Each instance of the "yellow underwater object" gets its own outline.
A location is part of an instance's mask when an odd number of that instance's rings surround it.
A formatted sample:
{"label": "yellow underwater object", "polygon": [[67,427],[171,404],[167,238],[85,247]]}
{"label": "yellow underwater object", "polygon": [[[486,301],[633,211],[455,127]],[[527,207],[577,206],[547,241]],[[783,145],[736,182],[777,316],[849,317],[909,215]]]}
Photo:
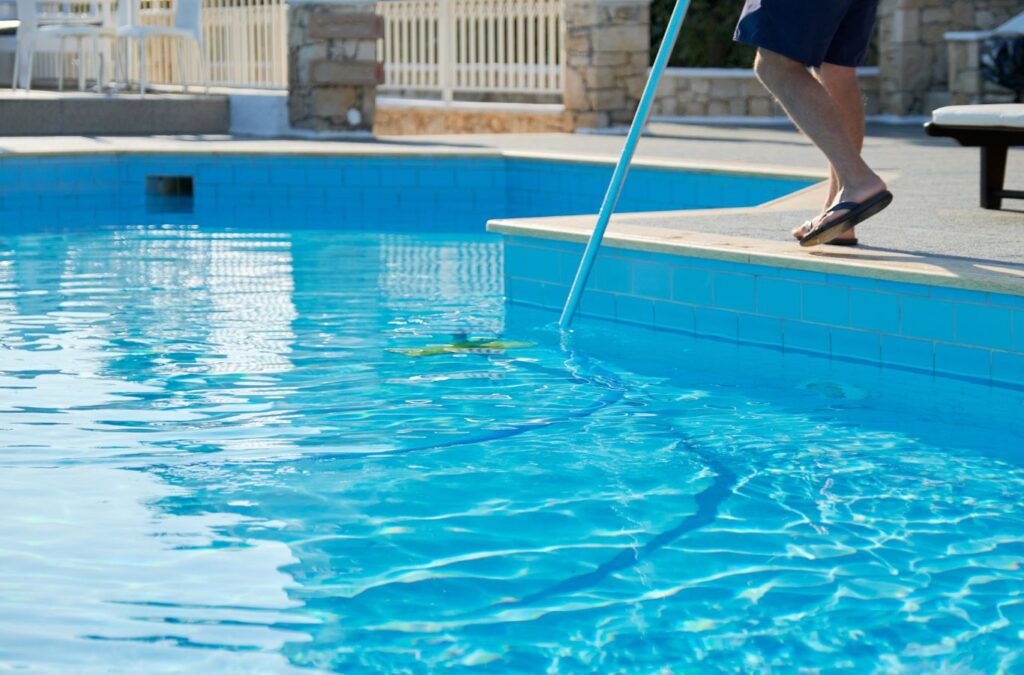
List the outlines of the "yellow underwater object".
{"label": "yellow underwater object", "polygon": [[537,346],[533,343],[516,341],[509,341],[487,338],[469,338],[462,336],[458,336],[452,342],[441,345],[432,345],[427,347],[406,349],[396,348],[388,350],[411,357],[418,357],[465,353],[474,354],[501,354],[508,350],[529,348]]}

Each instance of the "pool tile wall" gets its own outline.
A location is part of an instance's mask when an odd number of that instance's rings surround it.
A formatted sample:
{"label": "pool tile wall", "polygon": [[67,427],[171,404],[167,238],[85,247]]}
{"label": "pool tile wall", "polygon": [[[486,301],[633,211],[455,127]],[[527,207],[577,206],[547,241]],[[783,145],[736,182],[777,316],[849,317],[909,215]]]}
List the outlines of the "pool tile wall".
{"label": "pool tile wall", "polygon": [[[3,223],[44,220],[49,224],[87,223],[112,219],[146,221],[147,214],[158,210],[145,194],[146,175],[193,176],[195,188],[191,213],[168,218],[169,222],[210,217],[225,225],[270,226],[301,222],[302,226],[449,231],[480,228],[491,218],[589,213],[599,207],[612,167],[593,163],[526,159],[493,155],[469,156],[367,156],[177,155],[143,154],[74,156],[0,156],[0,215]],[[716,174],[638,167],[623,197],[621,210],[632,211],[757,205],[811,184],[809,179]]]}
{"label": "pool tile wall", "polygon": [[[819,355],[1024,388],[1024,297],[766,266],[612,248],[601,250],[579,308],[581,316]],[[505,236],[506,295],[511,303],[560,311],[582,255],[583,244],[529,237]]]}
{"label": "pool tile wall", "polygon": [[[718,173],[687,173],[676,170],[637,166],[632,169],[620,199],[619,212],[741,207],[759,205],[808,186],[814,182],[808,179],[740,176]],[[509,199],[509,217],[591,214],[596,211],[612,176],[613,167],[609,165],[559,162],[513,158],[508,160],[506,179]]]}
{"label": "pool tile wall", "polygon": [[106,223],[152,220],[153,204],[146,194],[145,179],[151,175],[194,177],[193,209],[168,221],[183,220],[223,225],[268,227],[297,224],[304,226],[379,229],[451,230],[470,222],[481,224],[506,200],[503,158],[370,158],[366,157],[320,158],[306,157],[133,155],[129,156],[0,158],[0,213],[5,223],[23,219],[41,224]]}

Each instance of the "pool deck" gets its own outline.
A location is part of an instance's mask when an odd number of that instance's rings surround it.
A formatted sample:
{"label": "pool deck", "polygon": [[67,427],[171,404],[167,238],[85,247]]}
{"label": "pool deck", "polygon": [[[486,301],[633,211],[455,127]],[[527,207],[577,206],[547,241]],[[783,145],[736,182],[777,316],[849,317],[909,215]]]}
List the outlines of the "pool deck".
{"label": "pool deck", "polygon": [[[959,147],[947,140],[927,138],[919,125],[871,126],[865,149],[866,159],[886,177],[897,199],[890,209],[857,230],[863,245],[857,249],[826,247],[802,250],[788,236],[789,229],[817,212],[824,198],[823,185],[755,209],[624,214],[614,217],[608,242],[614,246],[821,271],[842,271],[850,274],[1024,295],[1024,203],[1007,202],[1008,211],[985,211],[978,206],[979,152]],[[220,137],[0,137],[0,154],[135,153],[259,153],[317,155],[350,154],[469,154],[522,153],[613,160],[622,147],[622,135],[574,134],[511,134],[323,140],[276,139],[266,140]],[[815,147],[789,127],[736,127],[655,123],[641,143],[637,159],[645,163],[696,166],[727,171],[773,171],[824,178],[823,161]],[[593,226],[593,216],[510,220],[491,224],[496,232],[581,241]],[[1024,153],[1011,152],[1007,184],[1024,183]]]}

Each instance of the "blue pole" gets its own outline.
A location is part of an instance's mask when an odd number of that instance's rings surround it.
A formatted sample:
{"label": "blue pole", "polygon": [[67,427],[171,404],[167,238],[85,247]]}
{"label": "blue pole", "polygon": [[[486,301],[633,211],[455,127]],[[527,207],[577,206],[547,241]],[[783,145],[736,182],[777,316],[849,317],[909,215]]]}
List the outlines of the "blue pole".
{"label": "blue pole", "polygon": [[559,323],[560,330],[568,330],[578,306],[609,222],[620,197],[640,136],[649,116],[656,89],[665,69],[691,0],[677,0],[668,25],[627,137],[624,148],[607,189],[598,217],[594,232],[589,241],[566,302]]}

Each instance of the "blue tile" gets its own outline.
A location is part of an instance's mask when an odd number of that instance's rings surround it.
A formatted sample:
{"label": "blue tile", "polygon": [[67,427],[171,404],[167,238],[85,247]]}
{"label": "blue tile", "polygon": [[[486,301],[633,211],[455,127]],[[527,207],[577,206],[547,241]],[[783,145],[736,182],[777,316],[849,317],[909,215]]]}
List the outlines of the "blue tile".
{"label": "blue tile", "polygon": [[826,284],[832,283],[828,275],[824,273],[784,268],[766,268],[765,275],[792,281],[796,281],[809,283]]}
{"label": "blue tile", "polygon": [[671,268],[666,266],[652,263],[637,261],[634,265],[634,272],[633,289],[636,294],[642,296],[661,299],[671,299]]}
{"label": "blue tile", "polygon": [[538,280],[566,285],[570,283],[572,279],[567,279],[563,263],[563,253],[544,248],[519,246],[506,244],[505,249],[505,272],[506,276]]}
{"label": "blue tile", "polygon": [[[432,210],[436,208],[439,195],[437,191],[429,188],[424,188],[402,187],[397,193],[397,203],[411,212],[418,210]],[[443,204],[438,211],[438,218],[448,219],[448,209],[452,202],[447,204]],[[393,198],[385,197],[380,201],[392,201]]]}
{"label": "blue tile", "polygon": [[613,292],[628,293],[632,292],[633,263],[623,259],[609,256],[605,251],[598,254],[589,279],[589,283],[594,289]]}
{"label": "blue tile", "polygon": [[999,293],[987,293],[987,302],[990,304],[1024,309],[1024,295],[1014,295]]}
{"label": "blue tile", "polygon": [[923,338],[934,340],[952,341],[954,336],[954,305],[950,302],[907,296],[901,298],[901,314],[902,334],[906,336]]}
{"label": "blue tile", "polygon": [[678,257],[675,263],[689,268],[722,272],[728,272],[742,274],[747,274],[751,266],[745,263],[740,263],[729,261],[707,258],[685,257]]}
{"label": "blue tile", "polygon": [[[648,260],[653,263],[666,265],[673,268],[683,264],[688,259],[684,257],[663,253],[650,252],[652,253],[646,253]],[[634,254],[642,253],[635,250]]]}
{"label": "blue tile", "polygon": [[118,168],[114,162],[105,162],[103,163],[98,163],[94,168],[94,177],[97,182],[117,182],[119,175]]}
{"label": "blue tile", "polygon": [[307,172],[301,165],[290,163],[270,166],[269,171],[270,182],[275,186],[289,185],[296,186],[307,185]]}
{"label": "blue tile", "polygon": [[895,336],[883,335],[881,339],[882,347],[882,363],[890,365],[913,368],[930,372],[934,370],[934,350],[932,341],[918,340]]}
{"label": "blue tile", "polygon": [[931,293],[931,287],[926,285],[913,283],[884,280],[876,280],[876,288],[881,291],[921,297],[930,297]]}
{"label": "blue tile", "polygon": [[1020,310],[1013,313],[1013,347],[1015,351],[1024,352],[1024,310]]}
{"label": "blue tile", "polygon": [[695,332],[695,315],[693,306],[669,302],[657,301],[654,304],[654,322],[657,327],[670,330],[689,332]]}
{"label": "blue tile", "polygon": [[62,185],[92,184],[94,178],[92,167],[62,162],[57,168],[57,182]]}
{"label": "blue tile", "polygon": [[619,295],[615,297],[616,318],[621,321],[648,326],[654,325],[654,304],[651,300],[625,295]]}
{"label": "blue tile", "polygon": [[783,346],[783,328],[781,319],[745,314],[740,314],[738,318],[738,336],[740,340],[763,345],[778,346]]}
{"label": "blue tile", "polygon": [[583,258],[584,245],[571,242],[563,242],[556,239],[543,239],[528,237],[516,238],[526,242],[532,242],[539,243],[547,249],[552,249],[556,251],[561,251],[574,255],[578,262]]}
{"label": "blue tile", "polygon": [[994,381],[1024,386],[1024,354],[1008,352],[994,351],[991,355],[992,360],[991,365],[991,376]]}
{"label": "blue tile", "polygon": [[775,267],[759,264],[750,264],[744,263],[742,270],[743,273],[759,277],[771,277],[780,278],[786,270],[782,268]]}
{"label": "blue tile", "polygon": [[991,375],[991,351],[984,349],[978,349],[940,343],[935,345],[935,366],[936,372],[985,379],[989,379]]}
{"label": "blue tile", "polygon": [[[234,181],[239,184],[265,186],[270,183],[270,172],[266,167],[256,166],[239,166],[234,169]],[[151,173],[160,173],[158,170]]]}
{"label": "blue tile", "polygon": [[486,187],[496,185],[498,182],[497,172],[495,170],[482,167],[468,167],[463,170],[457,170],[455,173],[455,185],[461,187]]}
{"label": "blue tile", "polygon": [[804,321],[842,326],[847,325],[849,321],[849,289],[827,285],[804,284],[803,288],[802,315]]}
{"label": "blue tile", "polygon": [[645,251],[640,251],[631,249],[617,248],[615,250],[616,256],[635,262],[651,263],[672,266],[678,261],[671,257]]}
{"label": "blue tile", "polygon": [[672,300],[698,305],[710,306],[712,302],[712,274],[708,270],[685,268],[676,268],[673,273],[672,288]]}
{"label": "blue tile", "polygon": [[871,332],[850,330],[839,328],[833,328],[831,332],[831,351],[834,356],[859,359],[876,363],[881,359],[881,335]]}
{"label": "blue tile", "polygon": [[421,169],[404,176],[400,176],[395,172],[387,171],[386,179],[389,183],[394,181],[400,184],[414,184],[411,179],[412,175],[416,176],[416,184],[427,187],[438,188],[453,188],[456,184],[456,180],[455,171],[450,168],[431,168],[427,169]]}
{"label": "blue tile", "polygon": [[757,311],[762,314],[768,316],[791,318],[799,318],[801,311],[801,283],[766,277],[757,277]]}
{"label": "blue tile", "polygon": [[933,286],[929,289],[931,297],[941,300],[950,300],[962,302],[984,304],[987,300],[987,294],[984,292],[949,287]]}
{"label": "blue tile", "polygon": [[234,183],[234,172],[230,167],[217,164],[209,164],[201,167],[196,171],[195,178],[197,182],[215,185],[230,183]]}
{"label": "blue tile", "polygon": [[714,304],[718,307],[731,310],[753,312],[756,305],[756,278],[752,275],[724,273],[715,273],[712,280],[714,292]]}
{"label": "blue tile", "polygon": [[852,327],[892,334],[900,334],[900,298],[896,294],[875,292],[856,289],[850,289],[850,323]]}
{"label": "blue tile", "polygon": [[557,308],[561,306],[564,290],[555,286],[522,279],[510,279],[507,281],[506,292],[510,301],[519,304],[524,304],[552,308]]}
{"label": "blue tile", "polygon": [[738,336],[738,322],[736,313],[702,307],[695,307],[695,332],[699,335],[713,337],[727,338],[735,340]]}
{"label": "blue tile", "polygon": [[579,312],[588,316],[609,319],[616,319],[616,310],[615,295],[595,290],[588,289],[584,292],[580,302]]}
{"label": "blue tile", "polygon": [[1010,349],[1012,344],[1012,318],[1010,309],[967,303],[957,303],[955,309],[955,329],[956,341],[965,345],[973,345],[998,349]]}
{"label": "blue tile", "polygon": [[341,187],[344,183],[344,171],[339,167],[318,167],[307,170],[307,185],[313,185],[335,187]]}
{"label": "blue tile", "polygon": [[828,327],[810,324],[792,320],[784,320],[783,331],[784,346],[788,349],[795,349],[826,354],[831,353],[830,333]]}
{"label": "blue tile", "polygon": [[[380,169],[376,168],[362,167],[351,167],[345,169],[343,175],[344,184],[352,186],[376,186],[382,184],[382,175]],[[413,180],[406,180],[406,184],[412,184]],[[394,184],[389,181],[389,184]]]}

